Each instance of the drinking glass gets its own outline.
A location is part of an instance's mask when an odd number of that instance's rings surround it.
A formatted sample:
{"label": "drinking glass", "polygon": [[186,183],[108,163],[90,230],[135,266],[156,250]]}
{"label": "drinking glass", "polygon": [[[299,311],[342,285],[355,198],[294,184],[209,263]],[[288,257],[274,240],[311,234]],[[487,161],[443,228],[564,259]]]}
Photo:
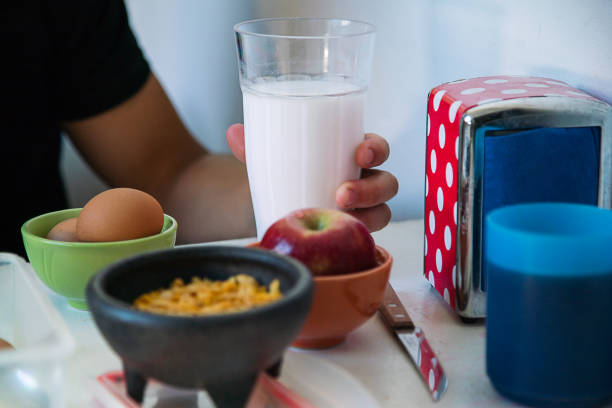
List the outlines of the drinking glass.
{"label": "drinking glass", "polygon": [[335,191],[343,181],[360,178],[360,169],[355,162],[354,151],[364,137],[363,123],[365,96],[370,74],[375,32],[374,26],[364,22],[338,19],[281,18],[248,21],[235,25],[241,89],[243,94],[246,163],[257,228],[257,235],[260,239],[271,224],[296,209],[315,207],[336,208]]}
{"label": "drinking glass", "polygon": [[588,205],[559,203],[532,203],[503,207],[490,212],[485,223],[485,256],[488,275],[486,350],[487,372],[492,384],[502,395],[522,403],[535,406],[562,407],[597,406],[612,398],[612,211]]}

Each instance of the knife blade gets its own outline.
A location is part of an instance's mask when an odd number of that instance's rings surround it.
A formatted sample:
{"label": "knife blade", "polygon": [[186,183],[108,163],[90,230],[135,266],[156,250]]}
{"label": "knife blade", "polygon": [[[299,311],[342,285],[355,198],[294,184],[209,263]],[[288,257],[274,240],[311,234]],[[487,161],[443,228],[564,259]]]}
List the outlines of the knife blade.
{"label": "knife blade", "polygon": [[438,359],[434,353],[420,328],[415,326],[413,322],[390,283],[386,287],[384,298],[379,310],[386,325],[395,335],[405,350],[410,356],[412,360],[419,372],[421,377],[427,386],[434,401],[438,401],[447,389],[448,385],[448,380]]}

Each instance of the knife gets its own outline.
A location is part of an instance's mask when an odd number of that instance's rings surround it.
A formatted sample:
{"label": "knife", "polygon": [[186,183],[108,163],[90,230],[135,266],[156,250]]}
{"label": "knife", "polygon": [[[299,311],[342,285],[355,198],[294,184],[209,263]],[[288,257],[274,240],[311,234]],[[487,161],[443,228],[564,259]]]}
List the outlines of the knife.
{"label": "knife", "polygon": [[426,339],[423,332],[420,328],[415,326],[403,305],[389,282],[386,289],[383,301],[379,309],[386,325],[391,329],[411,358],[428,388],[434,401],[438,401],[447,389],[448,385],[448,380],[440,363]]}

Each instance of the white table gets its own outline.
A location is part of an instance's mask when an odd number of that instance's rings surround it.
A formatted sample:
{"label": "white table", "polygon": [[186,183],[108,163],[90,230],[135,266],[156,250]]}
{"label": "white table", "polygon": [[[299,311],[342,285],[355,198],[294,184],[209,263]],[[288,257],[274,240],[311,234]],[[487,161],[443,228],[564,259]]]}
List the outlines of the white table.
{"label": "white table", "polygon": [[[383,230],[374,234],[375,242],[389,251],[394,258],[391,282],[415,323],[423,329],[429,342],[444,368],[449,380],[448,390],[438,403],[433,403],[423,382],[409,359],[383,324],[378,315],[350,335],[346,342],[331,349],[307,352],[347,371],[369,391],[382,407],[470,407],[515,406],[497,395],[486,376],[484,360],[485,344],[483,323],[466,325],[448,308],[422,275],[423,249],[423,220],[393,222]],[[121,369],[120,361],[107,345],[97,330],[89,313],[73,309],[61,298],[47,291],[53,303],[67,323],[77,343],[76,350],[68,362],[66,375],[68,407],[80,408],[96,406],[92,398],[91,388],[97,375],[109,371]],[[223,244],[244,245],[255,239],[224,241]],[[327,385],[333,387],[333,382]]]}

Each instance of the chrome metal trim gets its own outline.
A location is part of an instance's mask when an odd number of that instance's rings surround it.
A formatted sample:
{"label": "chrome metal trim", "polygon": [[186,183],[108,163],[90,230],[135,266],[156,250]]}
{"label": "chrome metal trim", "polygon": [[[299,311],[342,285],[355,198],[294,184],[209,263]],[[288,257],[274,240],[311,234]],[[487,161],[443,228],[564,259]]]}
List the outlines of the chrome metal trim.
{"label": "chrome metal trim", "polygon": [[482,229],[483,225],[482,202],[484,167],[483,159],[484,139],[476,137],[476,130],[484,126],[494,126],[503,129],[521,129],[539,127],[561,128],[566,127],[597,127],[601,128],[598,202],[598,206],[605,208],[612,208],[612,107],[604,102],[588,99],[552,97],[520,98],[495,102],[471,108],[462,117],[459,131],[460,139],[458,176],[457,241],[456,310],[460,316],[471,318],[486,317],[486,293],[481,290],[482,251]]}

